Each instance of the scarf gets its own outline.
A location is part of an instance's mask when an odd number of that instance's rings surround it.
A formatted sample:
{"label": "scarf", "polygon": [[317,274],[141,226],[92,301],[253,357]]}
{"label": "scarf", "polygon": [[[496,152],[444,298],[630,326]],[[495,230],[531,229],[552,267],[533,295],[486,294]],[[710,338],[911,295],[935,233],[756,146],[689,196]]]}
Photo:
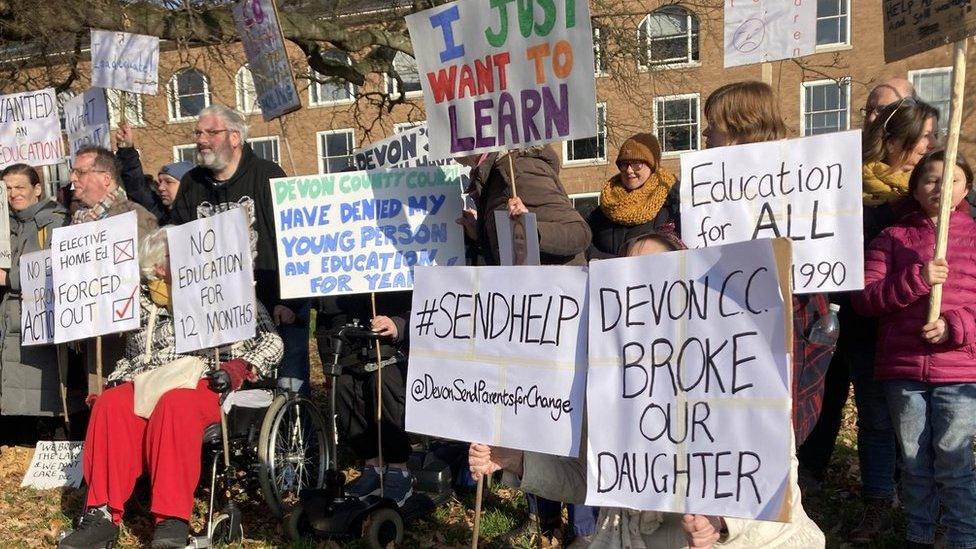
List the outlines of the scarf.
{"label": "scarf", "polygon": [[147,287],[150,299],[158,306],[169,310],[171,306],[170,297],[171,295],[169,286],[164,280],[159,279],[155,280],[147,281]]}
{"label": "scarf", "polygon": [[603,187],[600,198],[600,207],[608,218],[615,223],[626,226],[637,226],[648,222],[655,218],[662,207],[672,187],[676,181],[676,177],[668,171],[659,167],[639,189],[629,190],[623,185],[619,174],[610,179]]}
{"label": "scarf", "polygon": [[863,202],[865,206],[877,206],[896,201],[908,195],[908,185],[911,172],[899,170],[892,171],[890,166],[879,161],[865,164],[862,168],[863,184]]}
{"label": "scarf", "polygon": [[76,211],[73,217],[73,223],[81,223],[100,220],[106,217],[109,210],[115,204],[126,200],[127,196],[124,190],[119,185],[115,190],[106,195],[103,199],[93,206],[89,208],[80,209]]}

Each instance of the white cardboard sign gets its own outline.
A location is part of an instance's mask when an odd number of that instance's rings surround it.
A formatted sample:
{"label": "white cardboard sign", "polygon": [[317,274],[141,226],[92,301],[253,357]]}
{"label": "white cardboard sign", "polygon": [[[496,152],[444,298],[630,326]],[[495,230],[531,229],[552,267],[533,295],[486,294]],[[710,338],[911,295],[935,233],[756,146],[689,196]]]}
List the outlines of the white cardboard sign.
{"label": "white cardboard sign", "polygon": [[167,232],[172,274],[172,292],[177,353],[183,353],[224,345],[253,337],[256,331],[255,293],[247,214],[242,207],[181,225],[168,227]]}
{"label": "white cardboard sign", "polygon": [[36,446],[31,463],[22,481],[20,486],[43,490],[63,488],[79,488],[83,479],[82,463],[83,441],[39,441]]}
{"label": "white cardboard sign", "polygon": [[24,163],[34,166],[57,164],[65,156],[55,93],[53,88],[18,93],[0,96],[0,169],[16,163]]}
{"label": "white cardboard sign", "polygon": [[725,47],[724,67],[730,67],[799,57],[814,54],[816,47],[817,1],[811,0],[724,0],[724,23]]}
{"label": "white cardboard sign", "polygon": [[113,333],[138,329],[140,325],[140,271],[138,261],[137,215],[134,211],[100,220],[54,229],[52,239],[52,270],[55,305],[55,343],[61,343]]}
{"label": "white cardboard sign", "polygon": [[771,240],[761,240],[703,249],[597,261],[590,266],[587,483],[587,505],[789,521],[788,493],[791,447],[791,389],[784,329],[786,323]]}
{"label": "white cardboard sign", "polygon": [[716,148],[683,154],[681,158],[681,217],[683,240],[688,246],[699,248],[754,239],[788,237],[793,239],[793,289],[796,294],[856,290],[863,288],[863,256],[861,136],[858,130],[786,140]]}
{"label": "white cardboard sign", "polygon": [[111,149],[109,118],[105,92],[100,88],[91,88],[70,100],[63,106],[70,154],[73,161],[76,151],[81,147],[87,145],[95,145]]}
{"label": "white cardboard sign", "polygon": [[20,260],[21,302],[21,344],[24,346],[54,343],[54,299],[50,249],[46,249],[21,255]]}
{"label": "white cardboard sign", "polygon": [[566,456],[578,456],[583,413],[584,388],[586,377],[586,268],[547,266],[543,267],[417,267],[409,329],[411,345],[407,383],[406,430],[418,433]]}
{"label": "white cardboard sign", "polygon": [[158,80],[159,48],[160,41],[159,37],[121,32],[91,29],[92,86],[144,94],[153,95],[157,94]]}

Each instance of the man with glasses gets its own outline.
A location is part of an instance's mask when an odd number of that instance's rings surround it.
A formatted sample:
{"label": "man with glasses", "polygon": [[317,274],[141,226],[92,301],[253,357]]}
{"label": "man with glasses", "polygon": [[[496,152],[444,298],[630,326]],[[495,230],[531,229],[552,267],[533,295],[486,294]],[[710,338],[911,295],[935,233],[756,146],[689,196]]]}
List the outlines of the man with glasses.
{"label": "man with glasses", "polygon": [[892,78],[875,87],[868,96],[864,107],[859,110],[864,118],[864,126],[866,127],[877,118],[878,114],[887,106],[905,98],[915,97],[915,90],[913,84],[905,78]]}
{"label": "man with glasses", "polygon": [[247,143],[248,129],[245,118],[233,109],[220,105],[213,105],[201,110],[193,133],[196,141],[196,167],[183,175],[170,215],[170,221],[177,225],[238,207],[244,207],[248,213],[256,247],[255,270],[256,296],[271,313],[285,344],[285,355],[279,370],[279,384],[286,389],[307,391],[309,371],[309,341],[308,324],[310,301],[306,299],[283,302],[280,296],[275,228],[270,179],[287,175],[277,163],[257,157]]}

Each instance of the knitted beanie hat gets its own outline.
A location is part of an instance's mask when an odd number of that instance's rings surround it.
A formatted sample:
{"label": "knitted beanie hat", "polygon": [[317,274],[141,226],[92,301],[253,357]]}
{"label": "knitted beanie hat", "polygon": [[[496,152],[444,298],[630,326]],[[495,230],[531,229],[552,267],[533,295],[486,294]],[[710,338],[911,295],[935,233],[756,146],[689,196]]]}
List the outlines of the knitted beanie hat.
{"label": "knitted beanie hat", "polygon": [[638,133],[626,140],[621,146],[615,162],[618,163],[622,161],[642,161],[654,170],[660,165],[661,149],[658,139],[651,133]]}

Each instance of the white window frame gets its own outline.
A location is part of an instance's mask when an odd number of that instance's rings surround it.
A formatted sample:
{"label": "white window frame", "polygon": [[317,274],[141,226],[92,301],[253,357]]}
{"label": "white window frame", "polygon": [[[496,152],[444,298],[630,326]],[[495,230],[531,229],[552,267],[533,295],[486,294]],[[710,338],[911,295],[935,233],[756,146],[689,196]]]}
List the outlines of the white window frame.
{"label": "white window frame", "polygon": [[[815,52],[825,52],[852,49],[851,34],[851,22],[852,16],[851,7],[851,0],[839,0],[846,4],[846,14],[844,17],[846,20],[846,41],[823,44],[816,44]],[[814,34],[815,32],[814,40],[816,43],[816,22],[827,18],[836,19],[841,16],[824,16],[823,18],[819,17],[816,18]]]}
{"label": "white window frame", "polygon": [[[70,167],[68,157],[56,164],[46,165],[42,166],[42,173],[43,171],[45,197],[55,197],[59,188],[70,185]],[[57,172],[63,170],[64,178],[59,178]]]}
{"label": "white window frame", "polygon": [[[318,173],[322,174],[329,173],[325,169],[325,161],[329,158],[338,158],[331,156],[325,156],[323,149],[323,138],[328,135],[337,134],[349,134],[351,146],[350,151],[351,156],[356,149],[357,141],[356,143],[355,130],[352,128],[343,128],[332,130],[320,131],[316,133],[316,148],[318,168]],[[355,165],[354,160],[352,165]]]}
{"label": "white window frame", "polygon": [[690,93],[688,94],[681,94],[655,97],[652,110],[653,122],[653,133],[660,141],[658,129],[658,115],[659,104],[668,101],[694,99],[696,103],[696,114],[695,129],[696,143],[697,147],[693,149],[677,151],[663,151],[665,144],[661,142],[662,152],[662,158],[677,158],[683,153],[701,150],[702,143],[701,130],[702,105],[699,93]]}
{"label": "white window frame", "polygon": [[[211,105],[211,92],[208,74],[194,67],[187,67],[173,73],[167,84],[167,95],[168,119],[170,123],[179,123],[197,120],[197,115],[189,116],[178,116],[179,91],[176,87],[179,75],[187,71],[194,71],[200,74],[203,79],[203,83],[204,109]],[[174,100],[178,104],[174,105]]]}
{"label": "white window frame", "polygon": [[575,200],[578,199],[597,198],[598,206],[600,203],[600,198],[602,193],[599,191],[595,191],[591,192],[587,192],[567,194],[575,208]]}
{"label": "white window frame", "polygon": [[[918,86],[916,85],[915,78],[920,76],[924,76],[936,74],[945,74],[949,76],[950,84],[950,93],[949,102],[945,113],[940,112],[939,123],[940,130],[948,131],[948,121],[951,114],[951,97],[952,77],[953,67],[949,66],[939,67],[910,70],[907,73],[907,78],[917,90]],[[941,137],[945,138],[947,134],[943,133]]]}
{"label": "white window frame", "polygon": [[602,36],[605,30],[603,26],[591,23],[593,34],[594,56],[594,71],[595,77],[604,77],[609,75],[609,71],[606,70],[606,67],[600,68],[606,61],[604,52],[601,43],[606,37]]}
{"label": "white window frame", "polygon": [[[173,153],[173,162],[178,162],[183,161],[180,155],[180,151],[186,149],[192,149],[195,155],[196,149],[196,144],[184,144],[180,145],[175,145],[172,147]],[[190,160],[188,161],[194,162],[194,160]]]}
{"label": "white window frame", "polygon": [[66,115],[64,110],[64,106],[73,99],[78,96],[78,93],[73,90],[69,89],[56,93],[56,99],[57,109],[59,117],[59,128],[62,133],[66,133],[67,130],[66,125]]}
{"label": "white window frame", "polygon": [[279,136],[274,135],[270,136],[252,137],[247,139],[247,143],[252,146],[252,153],[253,151],[253,144],[257,142],[274,142],[277,155],[276,153],[277,158],[272,159],[275,163],[280,165],[281,147]]}
{"label": "white window frame", "polygon": [[[244,114],[251,114],[260,112],[260,108],[258,104],[258,94],[254,83],[253,76],[247,65],[242,65],[235,75],[235,95],[238,111]],[[250,89],[248,89],[248,80],[250,84]]]}
{"label": "white window frame", "polygon": [[[687,55],[684,61],[676,61],[667,63],[643,65],[638,52],[637,65],[639,72],[645,72],[683,68],[699,67],[701,63],[701,54],[702,36],[701,23],[696,13],[690,9],[678,4],[667,4],[647,13],[645,17],[639,22],[637,30],[637,43],[639,47],[644,49],[647,56],[647,61],[650,62],[650,38],[649,33],[645,44],[641,39],[641,32],[640,28],[655,12],[669,8],[677,8],[685,11],[688,18],[689,27],[686,34],[687,42]],[[692,59],[693,49],[693,39],[694,33],[691,27],[691,19],[697,21],[699,28],[698,33],[699,55],[698,60]]]}
{"label": "white window frame", "polygon": [[400,133],[424,124],[428,121],[424,120],[419,120],[421,121],[395,123],[393,126],[393,130],[394,134]]}
{"label": "white window frame", "polygon": [[[598,117],[602,106],[603,118],[603,128],[604,154],[602,158],[569,160],[569,143],[573,140],[566,140],[562,141],[562,167],[576,167],[583,166],[604,165],[608,163],[607,144],[608,133],[607,124],[607,102],[599,102],[596,104]],[[597,124],[599,129],[600,123],[598,119]],[[601,138],[598,132],[597,139]]]}
{"label": "white window frame", "polygon": [[116,128],[121,120],[121,109],[112,106],[117,104],[125,108],[121,104],[124,97],[133,104],[134,108],[128,111],[135,111],[128,114],[135,114],[135,120],[127,115],[126,122],[132,127],[141,127],[145,126],[144,113],[144,106],[142,94],[130,93],[124,93],[120,90],[106,89],[106,99],[109,112],[110,124],[111,128]]}
{"label": "white window frame", "polygon": [[847,90],[845,107],[847,114],[844,126],[836,131],[842,131],[849,130],[851,122],[851,77],[844,77],[840,79],[824,79],[812,81],[802,82],[800,92],[800,136],[807,136],[806,131],[806,89],[829,84],[846,86]]}
{"label": "white window frame", "polygon": [[[391,78],[389,74],[383,73],[384,84],[383,82],[385,92],[391,97],[399,97],[399,84],[396,79]],[[404,98],[409,99],[421,97],[423,93],[422,88],[420,90],[408,91],[403,95]],[[423,79],[418,66],[417,70],[418,80]],[[398,51],[396,55],[407,55]],[[416,64],[415,58],[413,58]]]}
{"label": "white window frame", "polygon": [[[345,84],[349,97],[344,99],[334,100],[315,100],[313,90],[326,85],[315,80],[313,78],[327,78],[326,76],[316,72],[313,68],[309,67],[309,74],[313,79],[309,80],[308,97],[310,107],[328,107],[344,105],[349,105],[355,102],[356,90],[356,86],[350,82],[345,82]],[[346,55],[347,64],[351,65],[352,61],[350,57]],[[318,94],[321,98],[322,94],[320,90]]]}

